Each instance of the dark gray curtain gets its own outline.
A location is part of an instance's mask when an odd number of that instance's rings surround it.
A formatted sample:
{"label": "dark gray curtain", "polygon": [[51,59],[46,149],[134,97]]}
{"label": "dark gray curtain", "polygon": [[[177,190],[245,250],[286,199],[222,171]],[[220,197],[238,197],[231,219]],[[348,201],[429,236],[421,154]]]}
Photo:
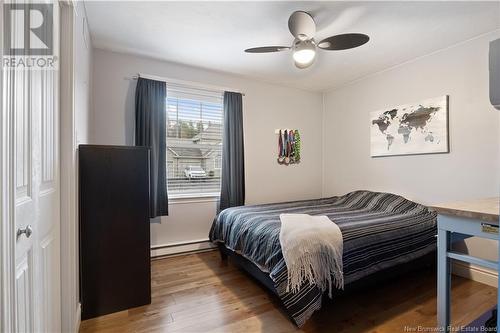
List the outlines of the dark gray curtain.
{"label": "dark gray curtain", "polygon": [[135,111],[135,142],[136,146],[146,146],[150,148],[150,217],[168,215],[168,206],[166,168],[166,83],[164,82],[139,78],[137,84],[136,90]]}
{"label": "dark gray curtain", "polygon": [[244,147],[243,136],[242,94],[233,92],[224,92],[224,114],[222,166],[221,175],[221,193],[219,210],[222,210],[230,207],[244,205],[245,201]]}

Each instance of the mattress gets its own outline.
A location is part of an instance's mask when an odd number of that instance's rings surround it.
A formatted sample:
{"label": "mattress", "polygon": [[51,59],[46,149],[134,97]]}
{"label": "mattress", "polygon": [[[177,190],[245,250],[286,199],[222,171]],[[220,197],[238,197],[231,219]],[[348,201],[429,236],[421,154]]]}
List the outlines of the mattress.
{"label": "mattress", "polygon": [[328,198],[271,204],[234,207],[223,210],[214,220],[209,237],[212,242],[222,243],[228,248],[242,255],[270,276],[275,285],[276,290],[287,311],[298,326],[302,326],[312,313],[321,307],[322,297],[321,291],[313,285],[305,283],[297,293],[286,292],[287,270],[282,254],[279,238],[281,224],[279,216],[282,213],[298,213],[314,215],[325,215],[338,225],[342,232],[344,244],[343,262],[345,285],[376,272],[414,260],[435,250],[436,246],[436,214],[424,206],[394,194],[366,191],[355,191],[345,195]]}

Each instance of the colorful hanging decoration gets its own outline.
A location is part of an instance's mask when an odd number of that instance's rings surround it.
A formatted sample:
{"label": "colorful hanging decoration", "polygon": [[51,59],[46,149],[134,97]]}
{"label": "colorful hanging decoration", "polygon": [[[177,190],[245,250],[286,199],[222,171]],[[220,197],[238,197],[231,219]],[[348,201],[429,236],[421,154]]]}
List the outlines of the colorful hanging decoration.
{"label": "colorful hanging decoration", "polygon": [[301,149],[300,135],[298,130],[288,129],[276,131],[279,135],[278,142],[278,154],[277,163],[284,165],[296,164],[300,162],[300,147]]}
{"label": "colorful hanging decoration", "polygon": [[278,163],[283,165],[285,157],[284,155],[283,140],[282,132],[283,131],[279,130],[279,134],[278,147],[279,147],[278,154]]}

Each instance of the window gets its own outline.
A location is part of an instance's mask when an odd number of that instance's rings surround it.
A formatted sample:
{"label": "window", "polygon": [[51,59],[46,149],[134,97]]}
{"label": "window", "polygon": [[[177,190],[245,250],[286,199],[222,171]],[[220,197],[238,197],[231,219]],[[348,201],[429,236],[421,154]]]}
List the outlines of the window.
{"label": "window", "polygon": [[169,197],[179,197],[209,195],[218,195],[220,191],[220,169],[222,152],[223,100],[222,92],[217,92],[191,87],[167,85],[167,157],[168,187]]}

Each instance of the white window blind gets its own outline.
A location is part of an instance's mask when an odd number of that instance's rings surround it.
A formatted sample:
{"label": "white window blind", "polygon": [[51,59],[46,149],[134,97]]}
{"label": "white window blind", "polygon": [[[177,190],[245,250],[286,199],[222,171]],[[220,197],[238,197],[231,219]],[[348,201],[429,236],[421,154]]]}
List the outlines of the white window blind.
{"label": "white window blind", "polygon": [[168,182],[167,186],[170,197],[180,197],[216,194],[220,193],[220,168],[222,152],[223,104],[223,93],[188,86],[167,84],[167,162]]}

